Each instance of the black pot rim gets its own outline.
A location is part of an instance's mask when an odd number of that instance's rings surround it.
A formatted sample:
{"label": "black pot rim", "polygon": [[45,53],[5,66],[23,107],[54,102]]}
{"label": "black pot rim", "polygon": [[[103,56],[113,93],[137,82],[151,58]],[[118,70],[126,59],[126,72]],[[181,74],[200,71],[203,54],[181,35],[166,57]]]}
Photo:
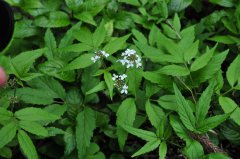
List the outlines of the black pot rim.
{"label": "black pot rim", "polygon": [[2,51],[7,47],[11,40],[13,35],[14,29],[14,16],[13,11],[9,4],[2,0],[0,0],[0,51]]}

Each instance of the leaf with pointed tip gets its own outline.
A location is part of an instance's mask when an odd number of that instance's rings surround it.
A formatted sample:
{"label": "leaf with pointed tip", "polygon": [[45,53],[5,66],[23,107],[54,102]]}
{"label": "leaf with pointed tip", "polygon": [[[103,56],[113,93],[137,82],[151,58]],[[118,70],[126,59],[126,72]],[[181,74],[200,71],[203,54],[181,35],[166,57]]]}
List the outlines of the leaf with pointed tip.
{"label": "leaf with pointed tip", "polygon": [[173,84],[176,100],[178,107],[178,113],[180,117],[180,118],[185,126],[191,131],[194,131],[195,129],[195,118],[193,114],[193,111],[189,104],[186,100],[182,95],[177,86],[176,85],[175,83],[174,86]]}

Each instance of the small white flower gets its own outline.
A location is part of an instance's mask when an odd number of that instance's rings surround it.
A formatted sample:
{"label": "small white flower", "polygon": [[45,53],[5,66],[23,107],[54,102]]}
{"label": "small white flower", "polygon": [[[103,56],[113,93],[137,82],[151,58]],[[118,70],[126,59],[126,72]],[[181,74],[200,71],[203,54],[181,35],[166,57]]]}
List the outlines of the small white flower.
{"label": "small white flower", "polygon": [[128,86],[126,84],[122,87],[121,94],[128,94]]}
{"label": "small white flower", "polygon": [[123,56],[123,59],[117,60],[122,63],[122,65],[127,67],[128,68],[134,67],[135,64],[137,68],[141,67],[142,65],[141,61],[141,57],[140,56],[136,54],[136,51],[131,49],[128,49],[124,51],[121,56]]}
{"label": "small white flower", "polygon": [[94,63],[98,60],[105,57],[106,58],[110,55],[104,51],[96,51],[95,54],[97,54],[93,57],[91,57],[91,59]]}
{"label": "small white flower", "polygon": [[115,74],[114,73],[112,78],[114,82],[117,78],[118,79],[119,76]]}
{"label": "small white flower", "polygon": [[113,74],[112,77],[113,75],[112,79],[114,82],[114,86],[119,90],[121,94],[127,94],[128,92],[128,87],[125,83],[125,78],[126,80],[127,76],[126,74],[119,75]]}
{"label": "small white flower", "polygon": [[128,77],[126,76],[128,75],[124,74],[119,76],[121,80],[125,80],[124,79]]}

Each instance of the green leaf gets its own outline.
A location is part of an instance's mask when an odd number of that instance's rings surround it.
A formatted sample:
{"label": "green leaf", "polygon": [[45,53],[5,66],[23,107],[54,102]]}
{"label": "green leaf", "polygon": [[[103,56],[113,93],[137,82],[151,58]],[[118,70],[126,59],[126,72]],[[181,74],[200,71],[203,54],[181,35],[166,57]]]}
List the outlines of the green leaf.
{"label": "green leaf", "polygon": [[147,100],[146,105],[146,112],[149,119],[152,125],[157,129],[159,129],[159,127],[165,115],[163,111],[160,107],[154,106],[156,105],[151,104],[149,100]]}
{"label": "green leaf", "polygon": [[184,9],[189,6],[192,2],[192,0],[171,0],[170,4],[169,5],[169,9],[172,11],[178,12]]}
{"label": "green leaf", "polygon": [[48,112],[43,110],[43,109],[31,107],[27,107],[29,108],[24,108],[19,110],[14,113],[14,116],[21,120],[30,121],[50,121],[52,122],[58,119],[59,119],[59,117],[53,114],[49,113]]}
{"label": "green leaf", "polygon": [[234,88],[234,84],[239,80],[240,80],[240,72],[239,74],[240,66],[240,56],[238,55],[230,65],[228,68],[227,73],[226,71],[226,76],[228,81],[232,88],[233,86]]}
{"label": "green leaf", "polygon": [[[59,44],[59,48],[62,48],[72,44],[75,38],[74,39],[74,35],[75,31],[79,30],[79,29],[81,26],[82,22],[79,22],[75,24],[69,29],[61,40]],[[72,0],[74,1],[76,0],[74,0]],[[78,1],[80,0],[77,0]]]}
{"label": "green leaf", "polygon": [[76,133],[76,140],[77,144],[78,156],[80,158],[85,158],[86,152],[87,152],[87,148],[90,146],[90,142],[93,135],[93,132],[96,127],[96,123],[95,112],[91,109],[87,107],[83,109],[83,111],[78,114],[76,120],[77,120]]}
{"label": "green leaf", "polygon": [[18,140],[20,147],[24,154],[28,159],[38,159],[38,155],[35,147],[31,139],[27,134],[25,131],[21,130],[19,130],[18,133]]}
{"label": "green leaf", "polygon": [[141,4],[140,5],[139,0],[119,0],[119,2],[128,4],[139,7]]}
{"label": "green leaf", "polygon": [[75,11],[76,10],[81,6],[81,3],[82,5],[84,1],[82,0],[65,0],[66,4],[70,9]]}
{"label": "green leaf", "polygon": [[73,82],[75,79],[75,74],[74,70],[70,71],[67,71],[63,72],[62,70],[67,64],[67,63],[61,60],[53,59],[48,61],[47,61],[44,63],[40,64],[39,70],[45,74],[51,76],[55,77],[61,80],[68,82]]}
{"label": "green leaf", "polygon": [[86,95],[88,95],[104,90],[106,87],[106,85],[104,81],[103,81],[99,83],[95,86],[95,87],[86,92]]}
{"label": "green leaf", "polygon": [[39,105],[43,104],[42,105],[52,104],[54,100],[55,96],[56,98],[58,97],[54,94],[45,89],[34,89],[26,87],[27,88],[21,88],[17,89],[16,93],[19,98],[20,101],[24,101],[26,103]]}
{"label": "green leaf", "polygon": [[181,25],[179,17],[177,13],[175,13],[173,20],[173,26],[176,31],[180,32],[181,28]]}
{"label": "green leaf", "polygon": [[173,86],[174,90],[177,103],[178,107],[178,110],[177,110],[180,117],[180,118],[185,126],[191,131],[194,131],[195,129],[195,117],[194,117],[192,109],[189,104],[182,95],[177,86],[176,85],[175,83]]}
{"label": "green leaf", "polygon": [[66,133],[64,133],[65,150],[64,153],[66,155],[70,155],[73,150],[75,149],[76,145],[76,143],[74,131],[71,127],[69,127],[66,129]]}
{"label": "green leaf", "polygon": [[67,71],[76,69],[80,69],[88,67],[93,64],[93,61],[91,59],[92,56],[93,58],[94,54],[84,54],[80,56],[71,62],[63,68],[63,71]]}
{"label": "green leaf", "polygon": [[233,7],[235,5],[234,0],[210,0],[211,3],[217,4],[224,7]]}
{"label": "green leaf", "polygon": [[159,138],[158,140],[152,141],[147,142],[143,147],[131,156],[132,157],[140,156],[140,155],[150,152],[154,150],[159,146],[160,142]]}
{"label": "green leaf", "polygon": [[201,144],[199,142],[192,140],[193,141],[187,142],[187,145],[184,149],[184,154],[190,159],[197,159],[201,158],[204,154],[203,148]]}
{"label": "green leaf", "polygon": [[153,132],[140,129],[137,129],[127,125],[123,123],[119,123],[120,126],[129,133],[142,139],[146,141],[156,141],[158,138],[154,132],[153,134]]}
{"label": "green leaf", "polygon": [[139,31],[135,29],[132,29],[132,32],[134,36],[139,42],[143,44],[147,44],[147,40],[143,33],[142,33]]}
{"label": "green leaf", "polygon": [[133,126],[134,121],[136,116],[136,106],[134,100],[135,99],[129,98],[125,100],[124,100],[120,106],[117,112],[117,133],[119,145],[121,149],[122,150],[123,150],[125,143],[127,139],[128,133],[123,129],[119,125],[122,123],[126,125]]}
{"label": "green leaf", "polygon": [[189,77],[186,81],[189,83],[186,83],[192,85],[196,86],[205,81],[211,78],[221,69],[221,65],[225,59],[228,53],[228,50],[227,50],[223,52],[212,57],[212,58],[208,63],[206,66],[199,70],[194,72],[191,72],[191,75],[193,79],[193,82],[189,82],[187,81],[191,81],[191,79]]}
{"label": "green leaf", "polygon": [[166,54],[161,50],[154,47],[150,46],[146,44],[141,43],[135,40],[134,41],[135,45],[141,50],[139,51],[142,51],[145,57],[145,58],[149,58],[151,61],[160,63],[164,62],[181,63],[182,63],[182,60],[180,59],[176,56],[171,55],[167,54]]}
{"label": "green leaf", "polygon": [[[35,88],[48,91],[47,95],[54,98],[61,98],[63,100],[65,99],[66,95],[65,89],[63,87],[60,82],[55,79],[51,77],[43,76],[45,77],[36,78],[28,82],[29,85],[33,88]],[[34,96],[38,96],[36,95],[34,94]]]}
{"label": "green leaf", "polygon": [[103,51],[104,49],[107,53],[112,54],[122,49],[124,49],[122,48],[126,45],[126,41],[130,36],[131,35],[126,35],[124,36],[119,38],[115,38],[106,45],[103,49]]}
{"label": "green leaf", "polygon": [[[239,113],[240,115],[240,109],[238,105],[230,98],[228,97],[224,97],[220,96],[219,99],[219,103],[222,108],[223,109],[225,113],[231,113],[230,117],[239,125],[240,125],[240,118]],[[235,112],[232,112],[233,111]]]}
{"label": "green leaf", "polygon": [[13,113],[9,111],[4,108],[1,108],[0,106],[0,122],[8,121],[9,120],[13,117]]}
{"label": "green leaf", "polygon": [[206,158],[203,159],[231,159],[231,158],[221,153],[212,153],[208,155],[207,154]]}
{"label": "green leaf", "polygon": [[185,61],[189,61],[194,58],[197,54],[198,53],[199,41],[194,42],[188,49],[187,47],[187,49],[184,53],[184,59]]}
{"label": "green leaf", "polygon": [[[93,49],[93,46],[83,43],[76,43],[78,44],[74,44],[63,47],[58,50],[68,53],[71,52],[81,53],[87,51],[89,51]],[[69,57],[69,54],[68,55]]]}
{"label": "green leaf", "polygon": [[47,51],[49,49],[45,48],[42,48],[44,49],[40,49],[29,51],[23,52],[14,57],[11,61],[11,63],[12,65],[10,74],[11,73],[15,74],[16,76],[20,78],[28,72],[29,70],[33,65],[36,59],[43,55],[43,53]]}
{"label": "green leaf", "polygon": [[49,29],[47,29],[47,30],[44,37],[45,44],[47,47],[48,49],[49,47],[49,51],[46,51],[48,52],[44,54],[46,54],[48,59],[54,59],[52,58],[56,57],[56,50],[57,46],[55,38],[51,30]]}
{"label": "green leaf", "polygon": [[186,76],[190,74],[190,72],[184,67],[176,65],[168,65],[163,67],[156,72],[158,72],[162,74],[176,76]]}
{"label": "green leaf", "polygon": [[12,141],[16,134],[17,127],[16,124],[17,123],[11,122],[10,123],[1,128],[0,133],[0,139],[1,137],[0,144],[0,149],[4,147],[6,145],[11,141]]}
{"label": "green leaf", "polygon": [[66,12],[58,11],[51,11],[48,16],[40,16],[35,19],[34,22],[35,25],[40,27],[47,28],[52,28],[65,27],[69,25],[70,24],[70,20],[68,14],[64,13]]}
{"label": "green leaf", "polygon": [[165,109],[171,110],[175,111],[177,108],[176,99],[174,95],[163,95],[165,96],[161,96],[158,100],[159,101],[157,101],[159,105]]}
{"label": "green leaf", "polygon": [[171,115],[170,118],[170,123],[178,137],[179,137],[184,140],[187,141],[191,139],[188,134],[188,131],[184,126],[178,117]]}
{"label": "green leaf", "polygon": [[216,36],[209,38],[209,40],[214,41],[219,43],[228,44],[239,44],[240,43],[240,39],[238,37],[227,35],[222,36],[220,35],[216,35]]}
{"label": "green leaf", "polygon": [[167,145],[165,141],[161,142],[159,149],[159,159],[165,159],[167,152]]}
{"label": "green leaf", "polygon": [[81,27],[81,28],[74,31],[74,36],[76,39],[77,40],[83,43],[93,47],[93,35],[89,29],[85,27]]}
{"label": "green leaf", "polygon": [[148,71],[144,72],[142,70],[141,74],[145,79],[155,84],[157,84],[162,87],[166,88],[167,87],[172,87],[172,83],[170,78],[168,76],[160,74],[156,72],[152,72]]}
{"label": "green leaf", "polygon": [[111,74],[108,72],[104,72],[104,79],[108,88],[110,97],[112,100],[113,96],[113,87],[114,89],[113,83],[114,85]]}
{"label": "green leaf", "polygon": [[1,157],[11,159],[12,157],[12,150],[11,149],[7,147],[4,147],[0,149],[0,155]]}
{"label": "green leaf", "polygon": [[86,11],[80,13],[74,14],[74,17],[84,22],[92,25],[95,26],[97,25],[92,14],[90,12]]}
{"label": "green leaf", "polygon": [[210,50],[209,50],[204,54],[197,58],[192,64],[190,69],[191,71],[195,71],[200,69],[207,65],[208,63],[211,59],[215,51],[217,44],[215,47]]}
{"label": "green leaf", "polygon": [[201,133],[205,133],[210,130],[216,127],[224,121],[230,116],[229,112],[228,114],[221,115],[217,115],[212,117],[210,117],[200,122],[197,128],[197,130],[201,132]]}
{"label": "green leaf", "polygon": [[48,130],[36,122],[28,121],[20,121],[19,124],[20,127],[26,131],[27,131],[33,134],[40,136],[47,136],[48,134]]}
{"label": "green leaf", "polygon": [[106,36],[107,32],[104,26],[104,22],[102,21],[93,34],[93,44],[95,48],[98,48],[103,42]]}
{"label": "green leaf", "polygon": [[127,74],[127,76],[128,88],[129,92],[133,93],[135,97],[136,97],[139,90],[139,88],[141,84],[142,77],[141,74],[140,74],[138,69],[133,68],[133,69],[128,70],[126,74]]}
{"label": "green leaf", "polygon": [[200,98],[196,106],[196,122],[198,123],[203,120],[204,120],[207,114],[210,107],[211,98],[213,94],[215,83],[216,82],[211,82],[204,92],[202,93]]}

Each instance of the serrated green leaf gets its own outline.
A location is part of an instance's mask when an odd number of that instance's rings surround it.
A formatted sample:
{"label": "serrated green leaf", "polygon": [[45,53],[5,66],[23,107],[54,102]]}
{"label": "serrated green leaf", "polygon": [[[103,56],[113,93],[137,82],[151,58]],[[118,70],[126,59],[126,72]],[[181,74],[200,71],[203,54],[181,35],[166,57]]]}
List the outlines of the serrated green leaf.
{"label": "serrated green leaf", "polygon": [[190,159],[197,159],[201,158],[204,154],[203,148],[201,144],[198,142],[193,140],[189,142],[188,141],[186,147],[184,149],[184,154]]}
{"label": "serrated green leaf", "polygon": [[39,136],[47,136],[48,134],[48,130],[36,122],[28,121],[20,121],[19,124],[20,127],[26,131]]}
{"label": "serrated green leaf", "polygon": [[43,109],[31,107],[27,107],[29,108],[24,108],[19,110],[14,113],[14,116],[21,120],[28,121],[50,121],[52,122],[58,119],[59,119],[59,117],[53,114],[49,113],[48,112],[43,110]]}
{"label": "serrated green leaf", "polygon": [[132,32],[134,36],[139,42],[143,44],[147,44],[147,40],[143,33],[142,33],[139,31],[135,29],[132,29]]}
{"label": "serrated green leaf", "polygon": [[125,130],[120,127],[121,125],[119,124],[124,123],[126,125],[133,126],[134,121],[136,116],[136,106],[134,100],[131,98],[127,98],[129,99],[124,100],[120,106],[117,112],[117,133],[119,145],[121,149],[122,150],[123,150],[128,134]]}
{"label": "serrated green leaf", "polygon": [[102,49],[105,50],[107,53],[112,54],[120,50],[120,49],[124,49],[123,48],[126,44],[126,40],[131,36],[129,35],[125,35],[125,36],[117,38],[116,38],[111,41],[106,45],[104,45],[106,46]]}
{"label": "serrated green leaf", "polygon": [[104,90],[106,87],[106,85],[104,81],[103,81],[98,84],[93,88],[86,92],[86,95],[90,95],[90,94],[98,92]]}
{"label": "serrated green leaf", "polygon": [[84,158],[86,154],[87,150],[87,149],[90,145],[90,142],[93,135],[93,132],[96,127],[96,123],[95,112],[91,109],[87,107],[83,109],[83,111],[78,114],[76,120],[77,120],[76,133],[76,140],[78,153],[78,157],[80,158]]}
{"label": "serrated green leaf", "polygon": [[190,69],[191,71],[195,71],[200,69],[207,65],[208,63],[211,59],[215,51],[216,47],[215,45],[215,47],[209,50],[204,54],[197,58],[192,64]]}
{"label": "serrated green leaf", "polygon": [[156,72],[158,72],[162,74],[176,76],[186,76],[190,74],[190,72],[185,67],[176,65],[168,65],[163,67]]}
{"label": "serrated green leaf", "polygon": [[201,95],[201,96],[198,102],[197,101],[196,109],[196,113],[195,111],[196,117],[196,122],[198,123],[203,120],[206,116],[210,107],[211,98],[213,94],[215,83],[216,82],[211,82],[209,85]]}
{"label": "serrated green leaf", "polygon": [[16,123],[12,122],[10,122],[10,123],[6,125],[0,129],[0,136],[1,140],[0,141],[0,149],[2,148],[11,141],[12,141],[16,134],[17,128]]}
{"label": "serrated green leaf", "polygon": [[158,137],[157,138],[156,134],[150,131],[143,130],[141,129],[137,129],[127,125],[123,123],[119,123],[120,126],[129,133],[142,139],[146,141],[156,141]]}
{"label": "serrated green leaf", "polygon": [[234,84],[240,79],[240,72],[239,74],[240,66],[240,56],[238,55],[230,65],[228,68],[227,73],[226,71],[226,76],[228,81],[232,88],[233,86],[234,88]]}
{"label": "serrated green leaf", "polygon": [[17,89],[16,93],[20,101],[24,101],[26,103],[39,105],[43,104],[42,105],[52,104],[54,100],[55,97],[58,98],[56,95],[57,94],[52,94],[52,93],[45,89],[34,89],[26,87],[27,88],[23,88]]}
{"label": "serrated green leaf", "polygon": [[201,133],[205,133],[210,130],[216,127],[224,121],[230,116],[229,112],[228,114],[221,115],[217,115],[212,117],[210,117],[200,122],[197,128],[197,130],[201,132]]}
{"label": "serrated green leaf", "polygon": [[41,48],[43,49],[39,49],[30,51],[23,52],[19,54],[12,59],[11,60],[12,67],[11,68],[11,72],[9,73],[12,73],[18,77],[20,78],[27,73],[32,66],[36,59],[43,55],[44,52],[48,50],[47,48]]}
{"label": "serrated green leaf", "polygon": [[71,62],[63,68],[63,71],[67,71],[76,69],[80,69],[85,68],[93,64],[93,61],[91,59],[92,56],[93,58],[94,54],[84,54],[80,56]]}
{"label": "serrated green leaf", "polygon": [[233,7],[235,5],[234,0],[210,0],[211,3],[217,4],[224,7]]}
{"label": "serrated green leaf", "polygon": [[70,24],[70,20],[68,14],[64,13],[66,12],[58,11],[51,11],[48,16],[40,16],[35,19],[34,22],[35,25],[40,27],[47,28],[54,28],[65,27],[69,25]]}
{"label": "serrated green leaf", "polygon": [[6,158],[11,159],[12,157],[12,150],[8,147],[4,147],[0,149],[0,156]]}
{"label": "serrated green leaf", "polygon": [[184,126],[178,117],[171,115],[170,118],[170,123],[178,137],[179,137],[184,140],[187,141],[191,139],[189,135],[188,136],[188,131]]}
{"label": "serrated green leaf", "polygon": [[150,152],[154,150],[159,146],[160,142],[159,138],[158,140],[152,141],[147,142],[143,147],[131,156],[132,157],[140,156],[140,155]]}
{"label": "serrated green leaf", "polygon": [[57,46],[55,38],[51,30],[49,29],[47,29],[47,30],[44,37],[45,44],[48,49],[49,47],[49,51],[46,52],[45,54],[46,54],[48,59],[52,59],[52,58],[56,57],[56,50]]}
{"label": "serrated green leaf", "polygon": [[104,79],[108,88],[109,93],[111,100],[113,97],[113,87],[114,89],[113,83],[114,85],[111,74],[108,72],[104,72]]}
{"label": "serrated green leaf", "polygon": [[163,110],[159,107],[155,106],[156,105],[151,104],[149,100],[147,100],[146,104],[145,108],[146,106],[146,111],[148,118],[153,126],[157,129],[159,129],[159,127],[161,123],[161,122],[163,119],[165,114],[164,114]]}
{"label": "serrated green leaf", "polygon": [[104,26],[104,22],[102,21],[93,34],[93,44],[95,48],[97,48],[102,44],[105,39],[107,32]]}
{"label": "serrated green leaf", "polygon": [[6,108],[1,108],[0,106],[0,122],[8,121],[9,120],[13,117],[13,113],[12,112],[5,109]]}
{"label": "serrated green leaf", "polygon": [[195,126],[196,122],[195,120],[196,120],[193,114],[193,113],[192,109],[189,104],[186,100],[182,95],[177,86],[176,85],[175,83],[173,86],[175,94],[177,104],[178,108],[178,110],[177,110],[180,117],[180,118],[185,126],[191,131],[194,131],[195,130]]}
{"label": "serrated green leaf", "polygon": [[181,28],[181,25],[179,17],[177,13],[175,13],[173,20],[173,26],[176,31],[180,32]]}
{"label": "serrated green leaf", "polygon": [[184,53],[184,59],[185,61],[189,61],[194,58],[197,54],[198,53],[199,41],[197,41],[193,43]]}
{"label": "serrated green leaf", "polygon": [[167,152],[167,145],[165,141],[164,141],[160,143],[159,150],[159,159],[165,159]]}
{"label": "serrated green leaf", "polygon": [[38,155],[35,147],[31,139],[27,134],[25,131],[21,130],[19,130],[18,133],[18,140],[20,147],[24,154],[28,159],[38,159]]}
{"label": "serrated green leaf", "polygon": [[240,115],[240,109],[238,105],[230,98],[228,97],[224,97],[220,96],[219,99],[219,103],[222,108],[223,109],[225,113],[229,113],[233,111],[234,110],[236,110],[232,113],[231,113],[230,117],[239,125],[240,125],[240,118],[239,113]]}

